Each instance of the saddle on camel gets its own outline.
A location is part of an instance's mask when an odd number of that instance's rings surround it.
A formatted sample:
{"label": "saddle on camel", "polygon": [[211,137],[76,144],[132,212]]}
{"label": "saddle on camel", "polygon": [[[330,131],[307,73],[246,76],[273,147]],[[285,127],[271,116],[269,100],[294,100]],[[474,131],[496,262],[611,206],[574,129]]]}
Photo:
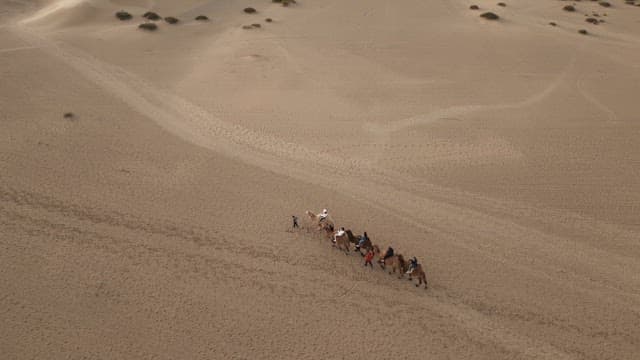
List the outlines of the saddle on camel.
{"label": "saddle on camel", "polygon": [[390,246],[382,255],[378,246],[374,245],[373,247],[374,253],[378,254],[378,262],[381,267],[386,270],[386,267],[390,267],[389,275],[398,272],[400,273],[398,278],[402,278],[404,274],[407,270],[407,263],[402,255],[393,253],[393,250]]}
{"label": "saddle on camel", "polygon": [[335,246],[339,249],[344,251],[346,255],[348,255],[350,251],[350,244],[349,237],[344,228],[341,228],[340,230],[336,232],[334,236],[334,240]]}

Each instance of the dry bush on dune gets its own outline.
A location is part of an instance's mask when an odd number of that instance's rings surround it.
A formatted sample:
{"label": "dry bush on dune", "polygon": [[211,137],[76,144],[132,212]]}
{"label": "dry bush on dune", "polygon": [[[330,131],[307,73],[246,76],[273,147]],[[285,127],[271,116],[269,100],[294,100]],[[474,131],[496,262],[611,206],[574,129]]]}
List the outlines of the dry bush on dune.
{"label": "dry bush on dune", "polygon": [[610,7],[611,5],[610,3],[605,1],[601,1],[600,3],[599,1],[599,5],[603,6],[604,7]]}
{"label": "dry bush on dune", "polygon": [[210,19],[206,16],[204,15],[200,15],[196,17],[195,20],[200,21],[207,21]]}
{"label": "dry bush on dune", "polygon": [[266,18],[265,21],[271,23],[273,20],[270,18]]}
{"label": "dry bush on dune", "polygon": [[143,23],[139,25],[138,28],[149,31],[153,31],[157,30],[158,26],[154,23]]}
{"label": "dry bush on dune", "polygon": [[469,9],[474,10],[479,10],[479,7],[476,5],[471,5],[469,8]]}
{"label": "dry bush on dune", "polygon": [[175,24],[179,22],[179,19],[178,19],[174,17],[166,17],[164,18],[165,22],[166,22],[170,24]]}
{"label": "dry bush on dune", "polygon": [[553,26],[557,26],[558,25],[554,22],[549,22],[549,25]]}
{"label": "dry bush on dune", "polygon": [[115,15],[118,19],[123,21],[132,19],[132,15],[129,13],[123,10],[119,11],[115,14]]}
{"label": "dry bush on dune", "polygon": [[486,12],[482,14],[479,16],[488,20],[498,20],[499,18],[500,17],[496,14],[492,12]]}
{"label": "dry bush on dune", "polygon": [[506,7],[506,4],[504,2],[500,2],[498,3],[497,4],[497,5],[502,7]]}
{"label": "dry bush on dune", "polygon": [[592,18],[588,18],[584,20],[589,23],[595,24],[597,25],[599,23],[598,19]]}
{"label": "dry bush on dune", "polygon": [[261,24],[257,23],[254,23],[250,25],[253,27],[256,28],[261,28]]}
{"label": "dry bush on dune", "polygon": [[157,13],[153,12],[145,12],[147,13],[143,14],[143,17],[150,20],[157,21],[161,19],[161,18]]}
{"label": "dry bush on dune", "polygon": [[252,14],[257,12],[256,8],[248,7],[243,10],[245,13]]}
{"label": "dry bush on dune", "polygon": [[254,28],[250,25],[243,25],[242,28],[248,30],[248,29],[252,29]]}
{"label": "dry bush on dune", "polygon": [[583,29],[578,30],[579,33],[585,35],[589,34],[588,33],[587,30]]}
{"label": "dry bush on dune", "polygon": [[71,119],[74,118],[74,114],[71,112],[67,112],[63,114],[63,118],[67,119]]}
{"label": "dry bush on dune", "polygon": [[563,7],[563,9],[564,11],[573,12],[575,11],[575,7],[571,5],[567,5]]}

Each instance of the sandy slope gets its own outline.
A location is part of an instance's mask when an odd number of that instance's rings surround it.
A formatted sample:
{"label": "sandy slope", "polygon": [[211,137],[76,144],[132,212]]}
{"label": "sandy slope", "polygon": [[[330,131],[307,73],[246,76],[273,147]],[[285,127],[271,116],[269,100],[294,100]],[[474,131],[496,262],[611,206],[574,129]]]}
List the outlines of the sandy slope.
{"label": "sandy slope", "polygon": [[[578,13],[563,13],[561,1],[512,1],[503,9],[486,0],[476,4],[504,16],[499,23],[482,22],[466,1],[304,1],[287,9],[266,0],[249,4],[236,1],[111,1],[14,1],[2,5],[0,35],[0,139],[1,307],[0,349],[11,358],[333,358],[400,357],[506,359],[633,359],[640,349],[637,325],[640,319],[640,229],[637,218],[640,202],[638,128],[635,102],[638,89],[640,37],[635,22],[640,10],[618,1],[606,10],[594,2],[578,2]],[[360,256],[345,257],[311,234],[286,232],[290,215],[328,206],[339,223],[370,234],[375,242],[417,257],[427,265],[430,290],[417,289],[380,271],[361,268]],[[137,31],[138,15],[148,9],[183,19],[176,27],[161,23],[157,33]],[[123,7],[137,16],[133,22],[118,22],[112,14]],[[584,14],[596,11],[606,22],[597,26],[584,23]],[[189,19],[206,13],[212,20],[203,24]],[[261,21],[262,29],[242,30],[242,25]],[[260,11],[253,16],[241,12],[250,4]],[[61,118],[66,111],[74,111],[73,120]],[[586,27],[590,36],[576,33]]]}

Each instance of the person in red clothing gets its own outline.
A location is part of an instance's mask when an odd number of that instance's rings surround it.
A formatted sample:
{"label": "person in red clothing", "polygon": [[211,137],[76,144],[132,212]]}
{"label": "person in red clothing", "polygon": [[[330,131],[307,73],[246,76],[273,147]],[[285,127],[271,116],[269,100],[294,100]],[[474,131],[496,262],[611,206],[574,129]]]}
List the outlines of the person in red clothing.
{"label": "person in red clothing", "polygon": [[365,261],[364,266],[370,265],[373,269],[372,261],[374,256],[374,252],[373,249],[370,249],[365,256]]}

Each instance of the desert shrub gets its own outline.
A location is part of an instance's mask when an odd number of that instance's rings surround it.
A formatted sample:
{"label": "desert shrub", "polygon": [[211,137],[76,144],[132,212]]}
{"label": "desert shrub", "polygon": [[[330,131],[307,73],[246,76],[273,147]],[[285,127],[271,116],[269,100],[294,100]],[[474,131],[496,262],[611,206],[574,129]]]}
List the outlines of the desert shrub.
{"label": "desert shrub", "polygon": [[498,3],[497,4],[497,5],[502,7],[506,7],[506,4],[504,2],[500,2]]}
{"label": "desert shrub", "polygon": [[585,19],[586,22],[594,24],[598,24],[599,23],[598,19],[594,18],[589,18]]}
{"label": "desert shrub", "polygon": [[165,22],[166,22],[170,24],[175,24],[179,22],[179,19],[178,19],[174,17],[166,17],[164,18]]}
{"label": "desert shrub", "polygon": [[254,23],[250,25],[253,27],[256,28],[261,28],[261,24],[257,23]]}
{"label": "desert shrub", "polygon": [[67,112],[63,114],[63,118],[67,119],[71,119],[74,118],[74,114],[71,112]]}
{"label": "desert shrub", "polygon": [[273,3],[282,3],[282,0],[272,0]]}
{"label": "desert shrub", "polygon": [[474,10],[479,10],[479,7],[476,5],[471,5],[469,8],[469,9]]}
{"label": "desert shrub", "polygon": [[114,15],[120,20],[123,21],[132,19],[132,15],[129,13],[123,10],[119,11]]}
{"label": "desert shrub", "polygon": [[153,12],[146,12],[143,16],[144,18],[155,21],[160,20],[161,18],[157,13]]}
{"label": "desert shrub", "polygon": [[599,5],[603,6],[604,7],[610,7],[611,5],[610,3],[605,1],[601,1],[600,3],[599,1]]}
{"label": "desert shrub", "polygon": [[270,22],[274,21],[270,18],[266,18],[265,21],[270,23]]}
{"label": "desert shrub", "polygon": [[242,28],[245,29],[252,29],[254,28],[250,25],[243,25]]}
{"label": "desert shrub", "polygon": [[157,30],[158,27],[157,26],[155,23],[151,23],[147,22],[148,23],[143,23],[138,26],[138,28],[149,31],[153,31]]}
{"label": "desert shrub", "polygon": [[256,8],[248,7],[243,10],[245,13],[252,14],[257,12]]}
{"label": "desert shrub", "polygon": [[499,18],[500,17],[496,14],[492,12],[486,12],[482,14],[479,16],[488,20],[498,20]]}
{"label": "desert shrub", "polygon": [[554,22],[549,22],[549,25],[553,26],[557,26],[558,25]]}
{"label": "desert shrub", "polygon": [[585,35],[589,34],[588,33],[587,30],[583,29],[578,30],[579,33]]}
{"label": "desert shrub", "polygon": [[210,19],[206,16],[204,15],[200,15],[196,17],[195,20],[200,21],[207,21]]}
{"label": "desert shrub", "polygon": [[571,5],[567,5],[563,7],[563,9],[564,11],[573,12],[575,11],[575,7]]}

